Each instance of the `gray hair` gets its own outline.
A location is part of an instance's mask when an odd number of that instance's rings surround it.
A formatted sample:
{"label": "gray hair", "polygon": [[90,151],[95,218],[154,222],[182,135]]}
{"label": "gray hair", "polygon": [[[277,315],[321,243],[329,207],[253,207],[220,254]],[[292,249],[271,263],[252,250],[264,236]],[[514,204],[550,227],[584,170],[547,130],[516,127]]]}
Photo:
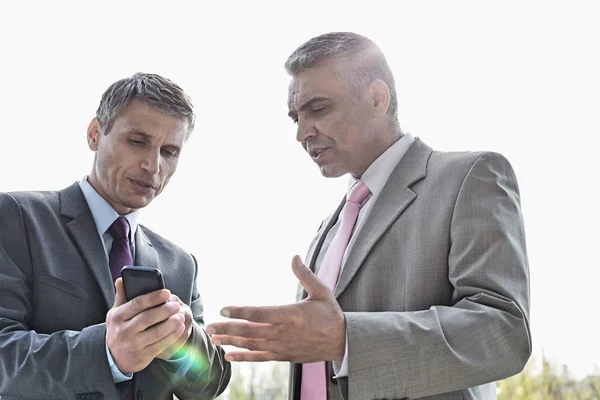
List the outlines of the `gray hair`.
{"label": "gray hair", "polygon": [[195,115],[191,100],[181,87],[168,79],[156,74],[144,73],[137,73],[132,76],[119,80],[111,85],[103,94],[96,115],[99,124],[105,135],[110,131],[114,119],[133,101],[140,100],[170,116],[188,119],[187,139],[193,130],[195,122]]}
{"label": "gray hair", "polygon": [[378,78],[387,84],[390,94],[390,102],[387,113],[395,127],[400,129],[398,118],[398,102],[394,77],[384,55],[380,49],[373,41],[366,37],[352,32],[333,32],[320,35],[309,40],[296,49],[289,57],[284,65],[288,74],[293,76],[304,70],[317,67],[329,60],[334,59],[339,60],[342,66],[341,77],[356,96],[366,85]]}

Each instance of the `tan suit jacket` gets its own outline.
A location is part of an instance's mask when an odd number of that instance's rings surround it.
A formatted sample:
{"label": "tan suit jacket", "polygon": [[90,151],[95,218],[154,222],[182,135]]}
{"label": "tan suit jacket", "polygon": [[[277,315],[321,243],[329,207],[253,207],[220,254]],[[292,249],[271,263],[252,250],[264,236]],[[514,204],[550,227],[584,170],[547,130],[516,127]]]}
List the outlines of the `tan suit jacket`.
{"label": "tan suit jacket", "polygon": [[[496,399],[495,382],[520,372],[530,357],[532,347],[529,323],[529,275],[524,228],[517,181],[509,162],[500,154],[476,152],[437,152],[417,138],[390,176],[348,255],[334,293],[346,317],[349,375],[344,378],[328,380],[329,400],[402,399]],[[336,221],[343,204],[343,200],[337,210],[324,221],[310,247],[306,258],[312,269],[325,237]],[[290,399],[299,399],[300,365],[292,365],[290,376]],[[299,287],[298,300],[307,294]],[[329,376],[334,373],[328,362]]]}

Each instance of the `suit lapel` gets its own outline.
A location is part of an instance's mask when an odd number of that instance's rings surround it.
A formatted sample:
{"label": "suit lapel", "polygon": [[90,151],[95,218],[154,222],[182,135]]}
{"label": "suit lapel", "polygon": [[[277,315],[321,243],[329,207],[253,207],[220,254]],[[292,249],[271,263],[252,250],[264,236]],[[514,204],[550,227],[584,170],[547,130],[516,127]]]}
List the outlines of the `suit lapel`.
{"label": "suit lapel", "polygon": [[333,294],[337,297],[345,290],[373,247],[392,224],[411,203],[416,198],[416,194],[410,189],[411,185],[426,176],[426,170],[428,159],[433,151],[419,139],[416,139],[393,171],[372,208],[348,255],[335,290]]}
{"label": "suit lapel", "polygon": [[307,264],[312,271],[315,272],[316,267],[315,263],[318,255],[324,242],[327,235],[330,230],[335,224],[342,209],[345,202],[345,197],[337,208],[328,218],[323,224],[324,227],[322,228],[317,240],[314,243],[309,250],[307,254],[307,259],[309,263]]}
{"label": "suit lapel", "polygon": [[[316,260],[328,233],[335,223],[336,222],[345,202],[345,198],[337,208],[323,223],[317,234],[317,238],[313,242],[309,248],[305,261],[306,265],[310,268],[313,273],[316,273]],[[301,300],[307,297],[307,294],[302,285],[298,283],[296,295],[296,300]]]}
{"label": "suit lapel", "polygon": [[153,268],[158,268],[158,255],[152,244],[144,232],[142,226],[138,225],[135,237],[135,264],[139,266],[143,266]]}
{"label": "suit lapel", "polygon": [[90,210],[78,184],[78,182],[61,191],[59,195],[61,202],[61,215],[72,219],[65,226],[87,263],[90,270],[102,292],[107,308],[111,308],[114,304],[115,294],[107,258],[102,240],[99,234]]}

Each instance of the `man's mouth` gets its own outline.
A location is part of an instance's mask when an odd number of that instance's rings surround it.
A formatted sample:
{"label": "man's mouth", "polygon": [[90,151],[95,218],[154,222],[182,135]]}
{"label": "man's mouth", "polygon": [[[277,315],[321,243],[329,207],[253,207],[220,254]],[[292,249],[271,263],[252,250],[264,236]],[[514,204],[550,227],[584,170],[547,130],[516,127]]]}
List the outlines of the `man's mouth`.
{"label": "man's mouth", "polygon": [[317,160],[319,157],[327,148],[319,148],[315,149],[311,149],[309,155],[314,159],[312,160]]}
{"label": "man's mouth", "polygon": [[131,179],[130,179],[134,184],[140,187],[147,189],[154,189],[154,185],[151,183],[143,180]]}

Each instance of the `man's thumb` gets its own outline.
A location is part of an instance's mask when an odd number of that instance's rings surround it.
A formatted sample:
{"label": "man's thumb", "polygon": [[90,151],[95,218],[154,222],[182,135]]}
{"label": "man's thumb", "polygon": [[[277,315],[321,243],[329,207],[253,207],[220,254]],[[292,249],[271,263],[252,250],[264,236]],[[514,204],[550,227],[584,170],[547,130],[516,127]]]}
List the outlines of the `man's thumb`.
{"label": "man's thumb", "polygon": [[292,268],[294,273],[307,293],[309,297],[320,297],[324,294],[330,292],[326,285],[304,264],[300,256],[296,255],[292,261]]}
{"label": "man's thumb", "polygon": [[116,291],[115,296],[115,300],[114,307],[116,307],[126,303],[127,301],[125,294],[122,278],[118,278],[115,282],[115,287]]}

